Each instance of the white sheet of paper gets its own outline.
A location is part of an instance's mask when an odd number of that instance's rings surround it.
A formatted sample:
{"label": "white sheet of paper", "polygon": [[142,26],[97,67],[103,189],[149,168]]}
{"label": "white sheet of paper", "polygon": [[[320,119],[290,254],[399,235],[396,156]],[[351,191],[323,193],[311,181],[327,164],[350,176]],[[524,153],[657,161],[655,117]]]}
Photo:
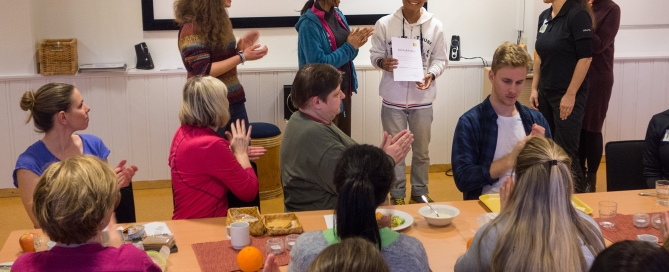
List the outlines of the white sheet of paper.
{"label": "white sheet of paper", "polygon": [[330,229],[334,227],[334,221],[335,223],[334,214],[330,214],[328,215],[324,215],[324,218],[326,222],[326,225],[327,229]]}
{"label": "white sheet of paper", "polygon": [[393,70],[394,77],[394,81],[407,81],[422,82],[424,77],[421,53],[420,40],[408,39],[393,37],[392,40],[392,50],[393,58],[398,60],[397,68]]}
{"label": "white sheet of paper", "polygon": [[159,235],[166,234],[168,235],[172,235],[172,233],[164,222],[152,222],[144,225],[147,236]]}

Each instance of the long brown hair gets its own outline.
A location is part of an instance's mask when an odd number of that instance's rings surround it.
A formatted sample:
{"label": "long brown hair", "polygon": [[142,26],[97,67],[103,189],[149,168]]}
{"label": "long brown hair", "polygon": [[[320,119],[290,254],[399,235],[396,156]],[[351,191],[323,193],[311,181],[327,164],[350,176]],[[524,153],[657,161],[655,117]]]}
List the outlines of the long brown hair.
{"label": "long brown hair", "polygon": [[231,22],[222,0],[177,0],[174,4],[175,20],[180,26],[187,23],[192,23],[198,33],[204,37],[205,44],[211,48],[221,48],[225,47],[225,41],[230,39],[234,40]]}
{"label": "long brown hair", "polygon": [[[571,160],[563,149],[550,139],[536,137],[529,140],[518,156],[514,171],[516,175],[516,181],[507,204],[482,233],[483,238],[493,228],[498,229],[498,239],[492,255],[491,271],[587,271],[588,267],[581,246],[581,239],[594,257],[604,249],[604,242],[598,228],[580,216],[571,203],[573,184],[571,169]],[[503,225],[499,225],[503,221],[507,222]]]}
{"label": "long brown hair", "polygon": [[566,0],[569,1],[574,1],[578,4],[580,5],[587,11],[591,18],[592,24],[592,28],[595,29],[596,27],[596,21],[594,13],[591,6],[589,5],[588,0]]}

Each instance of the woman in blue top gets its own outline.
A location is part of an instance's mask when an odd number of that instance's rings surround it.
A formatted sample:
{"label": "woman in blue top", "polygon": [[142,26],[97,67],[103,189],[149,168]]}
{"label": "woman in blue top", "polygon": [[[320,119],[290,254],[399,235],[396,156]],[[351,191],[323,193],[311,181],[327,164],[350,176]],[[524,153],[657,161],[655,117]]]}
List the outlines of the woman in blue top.
{"label": "woman in blue top", "polygon": [[351,31],[345,17],[338,8],[340,0],[308,0],[301,11],[301,16],[295,27],[298,32],[298,55],[299,67],[312,63],[323,63],[332,65],[343,73],[343,78],[340,89],[347,95],[342,102],[342,109],[343,113],[338,115],[333,121],[337,127],[350,137],[351,133],[351,96],[357,90],[357,80],[354,66],[352,62],[358,54],[358,49],[366,43],[368,39],[373,33],[373,28],[370,27]]}
{"label": "woman in blue top", "polygon": [[[29,147],[18,158],[13,174],[14,185],[19,189],[21,199],[28,214],[35,227],[39,229],[39,224],[32,212],[33,198],[33,191],[43,172],[51,163],[63,160],[77,155],[88,154],[95,156],[106,162],[110,151],[98,137],[86,134],[75,134],[76,131],[85,130],[88,126],[89,119],[88,114],[90,108],[86,105],[79,91],[73,85],[62,83],[50,83],[41,87],[35,92],[31,91],[25,92],[21,99],[20,104],[21,109],[30,112],[27,122],[33,120],[37,132],[44,132],[44,137]],[[114,169],[118,182],[118,188],[127,187],[138,168],[133,165],[125,167],[126,160],[122,160]]]}

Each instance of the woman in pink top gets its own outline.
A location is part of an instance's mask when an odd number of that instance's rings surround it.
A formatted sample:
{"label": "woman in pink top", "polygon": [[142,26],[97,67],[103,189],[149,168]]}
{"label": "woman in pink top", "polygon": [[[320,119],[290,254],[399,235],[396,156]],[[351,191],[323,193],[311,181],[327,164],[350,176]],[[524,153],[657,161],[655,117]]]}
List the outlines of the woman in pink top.
{"label": "woman in pink top", "polygon": [[181,124],[174,136],[170,151],[169,162],[171,169],[174,203],[173,219],[223,217],[227,215],[228,203],[226,196],[228,189],[243,201],[252,201],[259,191],[257,178],[250,163],[247,151],[250,139],[251,127],[247,131],[244,122],[239,120],[231,125],[231,132],[227,132],[228,140],[220,137],[216,132],[217,128],[225,126],[230,118],[226,86],[218,79],[208,76],[197,76],[189,79],[184,87],[182,107],[179,116]]}
{"label": "woman in pink top", "polygon": [[115,229],[116,225],[113,218],[114,204],[119,196],[116,174],[103,161],[92,155],[78,155],[50,165],[40,178],[34,190],[32,211],[42,229],[51,240],[57,243],[51,250],[36,253],[28,252],[21,255],[13,264],[12,271],[149,271],[161,272],[160,267],[154,263],[145,252],[130,244],[124,244],[118,232],[109,231],[108,247],[102,246],[101,233],[104,228]]}

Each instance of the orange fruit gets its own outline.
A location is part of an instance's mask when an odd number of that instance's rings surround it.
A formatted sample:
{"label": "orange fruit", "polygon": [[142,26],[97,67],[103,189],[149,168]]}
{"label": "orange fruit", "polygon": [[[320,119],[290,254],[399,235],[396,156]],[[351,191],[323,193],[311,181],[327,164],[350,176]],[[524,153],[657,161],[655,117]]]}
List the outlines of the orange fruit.
{"label": "orange fruit", "polygon": [[473,237],[469,239],[468,240],[466,245],[466,249],[469,249],[474,237]]}
{"label": "orange fruit", "polygon": [[261,251],[255,247],[251,246],[246,246],[238,253],[237,260],[238,265],[241,271],[246,272],[253,272],[257,271],[261,269],[263,265],[263,257]]}

